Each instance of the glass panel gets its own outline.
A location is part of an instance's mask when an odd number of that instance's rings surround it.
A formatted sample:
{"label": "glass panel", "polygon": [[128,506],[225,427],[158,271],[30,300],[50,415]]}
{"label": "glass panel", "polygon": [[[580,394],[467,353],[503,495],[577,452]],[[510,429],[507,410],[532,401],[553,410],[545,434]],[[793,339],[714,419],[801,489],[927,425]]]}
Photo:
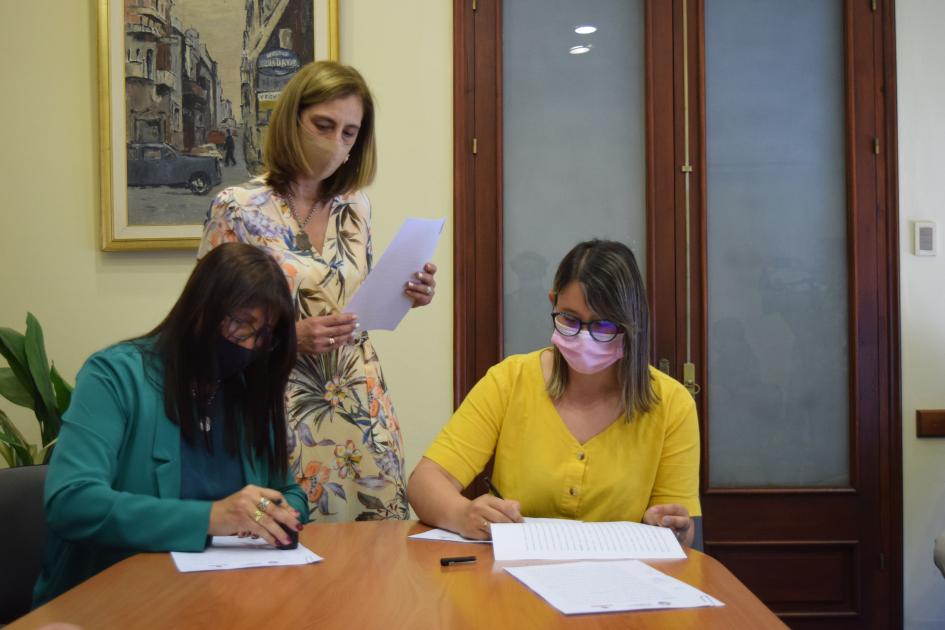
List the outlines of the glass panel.
{"label": "glass panel", "polygon": [[707,0],[705,6],[707,147],[708,289],[708,372],[710,485],[759,487],[842,486],[849,484],[848,335],[847,266],[842,43],[842,2],[818,0]]}
{"label": "glass panel", "polygon": [[[525,352],[549,345],[552,327],[547,296],[558,262],[575,243],[594,237],[622,240],[632,248],[643,272],[645,257],[645,173],[643,0],[516,0],[503,3],[504,247],[505,354]],[[577,26],[595,26],[597,31],[586,35],[574,32]],[[589,45],[584,54],[571,54],[572,46]]]}

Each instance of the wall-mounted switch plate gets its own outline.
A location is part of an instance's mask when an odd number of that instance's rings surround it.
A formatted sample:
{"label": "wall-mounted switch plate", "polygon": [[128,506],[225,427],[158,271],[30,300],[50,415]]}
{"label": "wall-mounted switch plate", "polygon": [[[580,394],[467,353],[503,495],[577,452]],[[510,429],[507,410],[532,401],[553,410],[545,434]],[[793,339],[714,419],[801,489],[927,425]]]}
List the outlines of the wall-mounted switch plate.
{"label": "wall-mounted switch plate", "polygon": [[913,221],[914,229],[913,252],[915,256],[937,256],[937,236],[935,223],[931,221]]}

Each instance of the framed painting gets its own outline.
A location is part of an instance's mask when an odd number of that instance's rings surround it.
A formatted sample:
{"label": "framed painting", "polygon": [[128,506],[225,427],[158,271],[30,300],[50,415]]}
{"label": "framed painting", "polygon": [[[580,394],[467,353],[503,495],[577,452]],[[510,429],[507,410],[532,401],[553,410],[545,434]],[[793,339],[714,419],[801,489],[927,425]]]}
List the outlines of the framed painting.
{"label": "framed painting", "polygon": [[102,245],[104,251],[197,248],[211,198],[224,187],[244,182],[261,171],[261,149],[270,113],[283,87],[301,66],[315,59],[338,59],[338,0],[99,0],[99,67]]}

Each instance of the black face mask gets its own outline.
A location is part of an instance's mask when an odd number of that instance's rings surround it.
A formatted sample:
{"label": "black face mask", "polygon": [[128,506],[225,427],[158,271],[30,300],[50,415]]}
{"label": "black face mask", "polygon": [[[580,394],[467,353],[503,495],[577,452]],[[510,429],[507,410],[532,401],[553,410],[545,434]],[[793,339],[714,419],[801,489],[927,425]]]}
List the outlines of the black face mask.
{"label": "black face mask", "polygon": [[259,357],[256,351],[245,348],[238,344],[227,339],[221,335],[218,339],[216,351],[217,361],[217,376],[221,379],[225,379],[240,372],[252,363]]}

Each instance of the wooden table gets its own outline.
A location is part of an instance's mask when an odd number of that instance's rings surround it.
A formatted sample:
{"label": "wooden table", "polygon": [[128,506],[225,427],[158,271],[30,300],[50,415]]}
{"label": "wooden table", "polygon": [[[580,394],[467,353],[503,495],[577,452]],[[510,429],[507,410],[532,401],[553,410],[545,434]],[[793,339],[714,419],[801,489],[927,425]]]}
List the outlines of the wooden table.
{"label": "wooden table", "polygon": [[[373,522],[309,525],[301,535],[301,542],[326,560],[315,565],[180,574],[168,554],[140,554],[117,564],[6,627],[10,630],[32,629],[51,622],[71,622],[89,630],[113,628],[214,628],[258,630],[316,628],[372,629],[477,628],[605,628],[742,629],[785,628],[783,624],[718,561],[692,550],[686,560],[648,562],[653,566],[725,602],[726,607],[566,616],[560,613],[504,571],[493,567],[491,546],[411,540],[405,536],[427,529],[415,522],[383,521]],[[477,563],[440,568],[440,556],[476,555]]]}

